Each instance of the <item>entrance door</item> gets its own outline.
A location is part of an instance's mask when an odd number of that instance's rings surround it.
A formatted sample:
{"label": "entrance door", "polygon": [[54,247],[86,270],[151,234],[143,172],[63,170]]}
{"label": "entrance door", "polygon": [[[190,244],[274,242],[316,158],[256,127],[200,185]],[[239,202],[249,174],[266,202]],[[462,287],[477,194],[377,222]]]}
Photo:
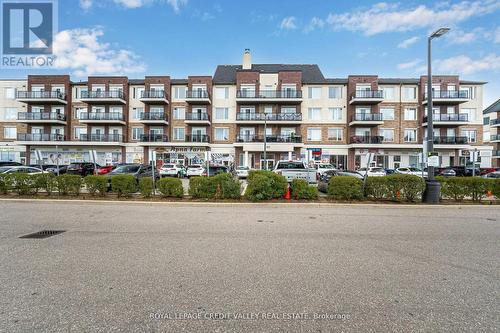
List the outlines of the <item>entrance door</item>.
{"label": "entrance door", "polygon": [[[268,157],[267,162],[267,170],[271,170],[273,169],[275,164],[275,160],[273,159],[269,159]],[[266,163],[264,159],[261,159],[260,162],[260,168],[263,169],[264,169],[264,166]]]}

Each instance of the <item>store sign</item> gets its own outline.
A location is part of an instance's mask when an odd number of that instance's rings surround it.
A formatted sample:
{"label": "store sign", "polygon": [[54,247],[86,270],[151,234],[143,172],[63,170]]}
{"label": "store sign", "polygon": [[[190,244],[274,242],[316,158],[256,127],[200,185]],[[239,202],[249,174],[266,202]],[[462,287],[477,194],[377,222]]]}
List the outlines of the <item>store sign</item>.
{"label": "store sign", "polygon": [[309,151],[311,151],[312,155],[321,155],[322,153],[322,149],[320,148],[308,148]]}
{"label": "store sign", "polygon": [[429,152],[428,155],[427,163],[428,167],[438,167],[440,166],[439,161],[439,157],[437,153],[435,152]]}

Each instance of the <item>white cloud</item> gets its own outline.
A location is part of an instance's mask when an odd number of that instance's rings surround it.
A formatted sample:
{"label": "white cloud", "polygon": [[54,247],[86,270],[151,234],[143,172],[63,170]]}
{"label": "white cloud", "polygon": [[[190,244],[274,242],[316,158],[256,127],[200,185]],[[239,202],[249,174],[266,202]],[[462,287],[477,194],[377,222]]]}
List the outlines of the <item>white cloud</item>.
{"label": "white cloud", "polygon": [[452,44],[465,44],[470,43],[480,38],[487,38],[488,34],[484,32],[482,28],[476,28],[471,31],[467,32],[460,30],[453,30],[448,33],[447,37],[448,41]]}
{"label": "white cloud", "polygon": [[304,32],[307,33],[308,33],[316,29],[317,28],[323,28],[325,24],[325,21],[322,19],[317,17],[313,17],[308,25],[304,28]]}
{"label": "white cloud", "polygon": [[453,25],[473,17],[491,13],[500,9],[500,1],[496,0],[477,0],[473,1],[464,1],[454,4],[447,2],[441,2],[432,9],[423,4],[413,8],[400,8],[398,4],[378,3],[367,9],[361,9],[351,12],[339,14],[332,13],[328,15],[327,22],[335,29],[340,30],[359,31],[368,36],[386,32],[399,31],[409,31],[422,28],[432,28],[443,25]]}
{"label": "white cloud", "polygon": [[91,0],[80,0],[79,3],[81,8],[86,11],[90,9],[92,6],[93,5],[93,1]]}
{"label": "white cloud", "polygon": [[[187,5],[188,0],[108,0],[106,1],[101,1],[104,3],[113,3],[120,6],[130,9],[143,7],[143,6],[152,4],[157,3],[164,3],[169,5],[174,11],[178,14],[183,6]],[[80,6],[83,10],[88,10],[94,5],[93,0],[79,0]]]}
{"label": "white cloud", "polygon": [[292,30],[297,28],[296,22],[296,18],[294,16],[290,16],[283,19],[280,25],[280,29],[285,30]]}
{"label": "white cloud", "polygon": [[104,34],[102,28],[96,28],[92,29],[79,29],[65,30],[58,33],[55,37],[53,47],[53,52],[56,57],[55,64],[55,68],[69,70],[75,75],[80,76],[112,74],[141,73],[145,71],[145,66],[140,60],[138,56],[129,50],[121,49],[112,49],[110,45],[99,40]]}
{"label": "white cloud", "polygon": [[151,1],[141,0],[114,0],[114,2],[127,8],[137,8],[142,6],[146,4],[146,2],[150,2]]}
{"label": "white cloud", "polygon": [[188,1],[189,0],[167,0],[167,2],[173,9],[176,13],[180,12],[181,7],[186,5]]}
{"label": "white cloud", "polygon": [[401,63],[397,65],[397,68],[400,70],[406,70],[415,68],[423,61],[420,59],[413,59],[415,60],[404,63]]}
{"label": "white cloud", "polygon": [[397,48],[407,48],[418,41],[420,38],[416,36],[409,38],[405,40],[398,44]]}
{"label": "white cloud", "polygon": [[488,71],[500,71],[500,56],[492,53],[479,59],[472,59],[465,55],[461,55],[444,59],[440,59],[433,62],[434,72],[460,74],[464,75],[471,74],[479,72]]}

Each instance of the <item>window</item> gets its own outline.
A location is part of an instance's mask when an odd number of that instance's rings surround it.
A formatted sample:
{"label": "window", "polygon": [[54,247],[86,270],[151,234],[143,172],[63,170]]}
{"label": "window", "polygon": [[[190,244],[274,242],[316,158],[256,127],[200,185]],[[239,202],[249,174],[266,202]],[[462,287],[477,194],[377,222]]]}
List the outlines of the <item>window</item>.
{"label": "window", "polygon": [[227,108],[215,108],[215,120],[228,120],[229,117],[228,112],[229,114],[229,109]]}
{"label": "window", "polygon": [[307,140],[310,141],[321,141],[321,128],[308,128],[307,131]]}
{"label": "window", "polygon": [[383,137],[383,141],[386,142],[393,142],[394,140],[394,130],[392,129],[380,129],[379,134],[379,135]]}
{"label": "window", "polygon": [[15,127],[4,127],[4,138],[7,139],[16,139],[17,135],[17,128]]}
{"label": "window", "polygon": [[341,99],[342,97],[342,87],[329,87],[329,98],[332,99]]}
{"label": "window", "polygon": [[86,135],[87,133],[87,127],[74,127],[74,139],[80,140],[78,139],[80,139],[82,135]]}
{"label": "window", "polygon": [[478,131],[470,129],[472,130],[462,130],[461,132],[461,136],[463,136],[467,137],[469,143],[475,143],[477,140],[477,132]]}
{"label": "window", "polygon": [[474,122],[476,119],[476,109],[474,108],[462,108],[460,111],[460,113],[467,114],[467,118],[469,122]]}
{"label": "window", "polygon": [[112,113],[122,113],[123,109],[123,107],[119,106],[112,106],[109,108],[109,112]]}
{"label": "window", "polygon": [[143,87],[136,87],[134,88],[133,89],[133,97],[134,99],[138,99],[142,97],[145,90],[145,88]]}
{"label": "window", "polygon": [[17,119],[17,115],[18,111],[17,108],[5,108],[5,111],[4,120],[15,120]]}
{"label": "window", "polygon": [[489,125],[490,123],[490,117],[484,117],[483,120],[483,125]]}
{"label": "window", "polygon": [[81,119],[81,115],[82,113],[87,112],[88,109],[85,107],[76,107],[74,110],[74,117],[77,119]]}
{"label": "window", "polygon": [[403,95],[403,99],[406,100],[413,100],[417,98],[417,94],[416,87],[403,87],[403,91],[402,89]]}
{"label": "window", "polygon": [[4,95],[6,99],[15,99],[15,97],[16,89],[11,87],[8,87],[4,88]]}
{"label": "window", "polygon": [[132,109],[132,119],[134,120],[138,120],[140,119],[140,115],[144,112],[144,108],[140,107],[136,107]]}
{"label": "window", "polygon": [[417,130],[415,129],[405,129],[404,132],[404,141],[407,142],[416,142],[417,140]]}
{"label": "window", "polygon": [[216,87],[215,90],[216,98],[219,99],[228,99],[229,97],[229,88],[227,87]]}
{"label": "window", "polygon": [[343,137],[343,129],[341,128],[329,128],[328,131],[328,140],[338,141],[342,141]]}
{"label": "window", "polygon": [[185,118],[185,108],[181,107],[175,107],[173,111],[173,119],[182,120],[186,119]]}
{"label": "window", "polygon": [[321,97],[321,87],[309,87],[308,89],[308,93],[309,99],[320,99]]}
{"label": "window", "polygon": [[394,120],[394,108],[381,108],[380,113],[381,111],[382,117],[382,118],[384,121],[387,120]]}
{"label": "window", "polygon": [[490,132],[488,131],[484,131],[483,134],[483,142],[489,142],[490,140]]}
{"label": "window", "polygon": [[142,136],[144,133],[144,129],[141,127],[133,127],[132,130],[132,139],[135,140],[140,140]]}
{"label": "window", "polygon": [[216,141],[228,141],[229,139],[229,128],[215,128],[214,132]]}
{"label": "window", "polygon": [[174,87],[174,98],[177,99],[185,99],[186,95],[186,93],[187,87]]}
{"label": "window", "polygon": [[384,87],[383,89],[382,87],[384,99],[390,100],[394,100],[394,95],[395,97],[394,91],[395,91],[393,87]]}
{"label": "window", "polygon": [[338,107],[334,107],[336,108],[329,108],[328,110],[329,116],[329,120],[338,121],[342,120],[342,108]]}
{"label": "window", "polygon": [[404,111],[404,120],[416,120],[416,115],[417,111],[416,108],[405,108]]}
{"label": "window", "polygon": [[[296,112],[296,107],[282,107],[281,109],[281,113],[284,114],[295,114]],[[271,106],[271,110],[272,112],[272,108]]]}
{"label": "window", "polygon": [[475,95],[476,89],[475,87],[470,86],[468,87],[461,87],[460,91],[467,91],[467,95],[466,97],[470,99],[475,99]]}
{"label": "window", "polygon": [[183,127],[177,127],[173,128],[173,139],[177,141],[184,141],[185,139],[185,128]]}
{"label": "window", "polygon": [[309,120],[321,120],[321,109],[319,108],[309,108],[308,111],[308,116]]}

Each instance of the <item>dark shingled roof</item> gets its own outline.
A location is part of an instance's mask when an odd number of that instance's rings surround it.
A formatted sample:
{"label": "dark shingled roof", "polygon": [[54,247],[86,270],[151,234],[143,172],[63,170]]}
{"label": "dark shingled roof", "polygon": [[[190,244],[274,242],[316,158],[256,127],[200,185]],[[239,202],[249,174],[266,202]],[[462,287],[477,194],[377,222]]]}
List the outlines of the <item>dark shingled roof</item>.
{"label": "dark shingled roof", "polygon": [[472,81],[464,80],[460,80],[460,84],[466,84],[479,85],[483,85],[488,83],[484,81]]}
{"label": "dark shingled roof", "polygon": [[325,83],[330,84],[346,84],[348,83],[348,79],[346,78],[326,78],[325,81]]}
{"label": "dark shingled roof", "polygon": [[[302,82],[305,84],[325,83],[325,79],[321,71],[317,65],[291,64],[252,64],[252,71],[257,71],[261,73],[277,73],[283,71],[302,71]],[[236,73],[243,70],[241,65],[219,65],[216,70],[213,79],[214,84],[236,84]]]}
{"label": "dark shingled roof", "polygon": [[500,112],[500,99],[499,99],[493,103],[484,110],[483,113],[484,114],[498,112]]}
{"label": "dark shingled roof", "polygon": [[379,84],[418,84],[420,83],[420,79],[416,78],[379,78],[378,81]]}
{"label": "dark shingled roof", "polygon": [[171,84],[188,84],[188,80],[186,79],[171,79]]}

